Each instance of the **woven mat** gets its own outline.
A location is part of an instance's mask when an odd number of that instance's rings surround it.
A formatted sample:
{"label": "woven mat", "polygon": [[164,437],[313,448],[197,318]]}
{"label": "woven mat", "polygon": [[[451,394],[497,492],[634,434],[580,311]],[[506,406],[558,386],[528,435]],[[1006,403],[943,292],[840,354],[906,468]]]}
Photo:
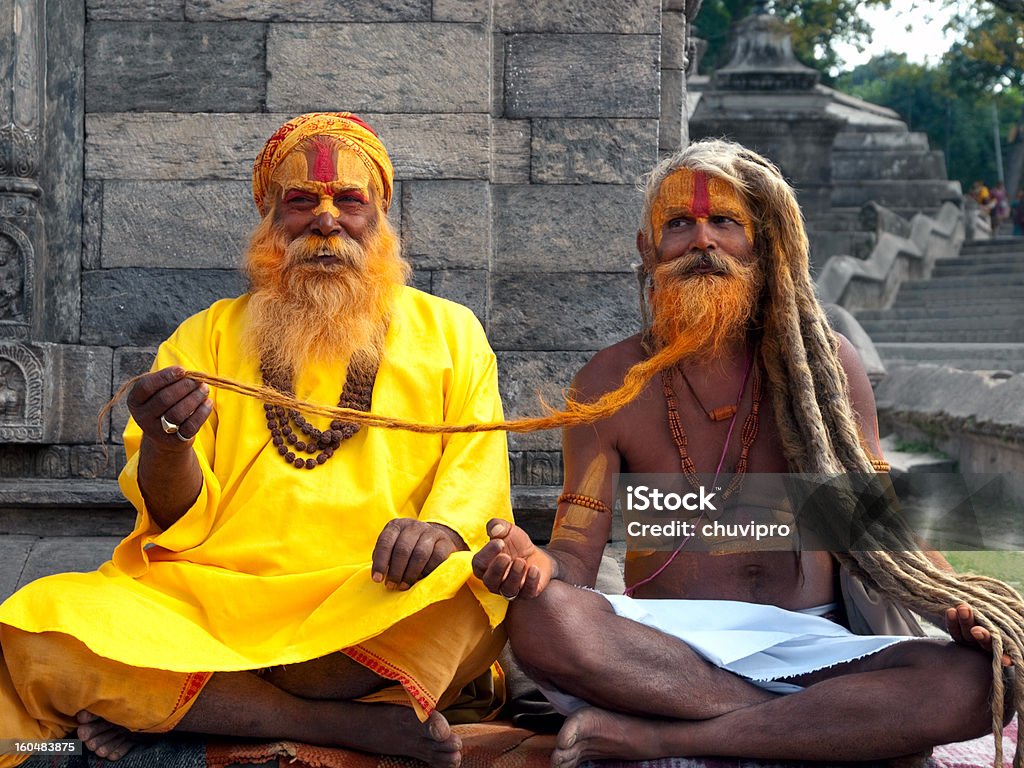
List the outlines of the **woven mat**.
{"label": "woven mat", "polygon": [[[292,742],[228,743],[183,738],[162,738],[149,745],[137,748],[116,764],[88,755],[76,757],[33,756],[22,768],[190,768],[228,768],[232,766],[278,766],[282,768],[422,768],[423,764],[410,758],[375,756],[347,750],[320,747]],[[555,738],[500,722],[453,727],[464,742],[464,768],[547,768]],[[586,763],[587,768],[806,768],[807,764],[716,758],[665,758],[651,761]],[[994,744],[991,736],[936,748],[923,768],[991,768],[994,760]],[[1004,732],[1004,762],[1009,767],[1017,735],[1017,724],[1015,720]],[[886,763],[859,763],[858,768]]]}

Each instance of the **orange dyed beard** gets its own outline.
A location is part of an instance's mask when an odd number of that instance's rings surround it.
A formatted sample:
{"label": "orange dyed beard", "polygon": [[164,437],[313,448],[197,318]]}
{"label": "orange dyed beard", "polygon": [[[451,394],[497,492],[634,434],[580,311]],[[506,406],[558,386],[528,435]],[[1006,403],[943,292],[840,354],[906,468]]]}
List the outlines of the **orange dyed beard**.
{"label": "orange dyed beard", "polygon": [[[742,340],[756,312],[762,281],[761,271],[757,263],[745,264],[716,251],[694,251],[687,255],[657,266],[654,270],[651,297],[652,322],[651,335],[658,349],[666,351],[674,362],[690,355],[705,360],[719,356],[731,344]],[[713,267],[717,272],[704,274],[690,273],[699,264]]]}
{"label": "orange dyed beard", "polygon": [[[410,269],[400,254],[398,239],[382,213],[365,245],[342,237],[303,236],[288,243],[286,234],[275,224],[273,210],[261,222],[254,233],[243,266],[252,284],[246,344],[261,362],[268,378],[289,381],[308,364],[340,364],[350,361],[365,368],[379,364],[385,338],[394,288],[405,283]],[[338,264],[321,264],[316,257],[327,253],[338,258]]]}

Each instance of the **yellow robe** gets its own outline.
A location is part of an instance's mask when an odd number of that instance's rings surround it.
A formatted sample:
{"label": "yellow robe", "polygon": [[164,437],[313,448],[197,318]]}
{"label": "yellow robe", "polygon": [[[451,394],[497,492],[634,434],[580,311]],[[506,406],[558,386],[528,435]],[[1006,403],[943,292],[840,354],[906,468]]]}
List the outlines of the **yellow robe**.
{"label": "yellow robe", "polygon": [[[502,621],[507,604],[472,576],[471,557],[487,540],[485,524],[491,517],[511,518],[506,440],[503,433],[442,436],[364,428],[339,447],[330,461],[310,471],[289,466],[272,445],[261,402],[216,388],[210,392],[215,409],[194,443],[205,485],[193,507],[164,532],[152,524],[136,481],[141,430],[131,421],[124,432],[128,461],[120,479],[121,489],[139,511],[135,528],[98,572],[54,575],[27,585],[0,606],[0,622],[31,633],[58,632],[77,637],[92,653],[135,667],[183,672],[245,670],[299,662],[357,645],[467,587],[492,628]],[[372,412],[421,421],[452,424],[501,419],[494,355],[476,318],[464,307],[403,287],[398,292],[372,399]],[[153,369],[174,365],[248,382],[260,382],[258,363],[241,345],[248,297],[220,301],[184,322],[160,348]],[[404,592],[390,591],[370,579],[370,558],[377,536],[387,522],[399,516],[444,524],[459,533],[472,551],[455,553],[428,577]],[[308,370],[294,384],[298,398],[334,405],[338,399],[346,372],[340,367]],[[316,427],[325,428],[327,419],[309,418]]]}

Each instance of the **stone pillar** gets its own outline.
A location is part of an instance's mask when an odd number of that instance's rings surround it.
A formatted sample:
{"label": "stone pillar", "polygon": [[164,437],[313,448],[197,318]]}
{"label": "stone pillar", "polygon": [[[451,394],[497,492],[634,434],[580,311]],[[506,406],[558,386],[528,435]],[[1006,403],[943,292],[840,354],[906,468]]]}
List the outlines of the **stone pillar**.
{"label": "stone pillar", "polygon": [[41,77],[45,55],[42,13],[43,3],[36,0],[0,0],[0,117],[0,441],[39,441],[42,437],[43,369],[39,354],[27,345],[36,317],[37,259],[45,250],[39,204],[42,191],[38,179],[43,93]]}
{"label": "stone pillar", "polygon": [[36,286],[37,255],[44,252],[42,221],[38,210],[42,191],[39,182],[39,153],[43,120],[43,78],[45,54],[41,0],[0,0],[0,70],[0,339],[28,339],[33,323]]}

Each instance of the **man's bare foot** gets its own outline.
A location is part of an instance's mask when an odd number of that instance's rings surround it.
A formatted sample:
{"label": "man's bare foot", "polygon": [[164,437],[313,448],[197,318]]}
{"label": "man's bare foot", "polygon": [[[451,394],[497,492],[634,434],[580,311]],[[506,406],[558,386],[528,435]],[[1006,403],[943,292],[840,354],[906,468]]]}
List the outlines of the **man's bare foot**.
{"label": "man's bare foot", "polygon": [[683,728],[683,721],[661,721],[638,718],[593,707],[586,707],[571,714],[563,725],[557,736],[555,749],[551,756],[551,768],[575,768],[580,762],[590,759],[610,759],[641,760],[672,756],[673,750],[666,742],[667,729]]}
{"label": "man's bare foot", "polygon": [[399,712],[399,719],[394,728],[387,728],[383,722],[379,724],[381,728],[373,736],[381,738],[381,743],[376,746],[372,744],[360,745],[363,750],[413,757],[422,760],[434,768],[460,768],[462,761],[462,742],[460,737],[453,733],[449,723],[439,711],[432,712],[426,722],[420,723],[411,709],[404,707],[395,707]]}
{"label": "man's bare foot", "polygon": [[77,738],[81,740],[90,751],[102,758],[113,761],[123,757],[141,742],[141,738],[127,729],[109,722],[86,710],[81,710],[76,715],[76,719],[79,724],[76,731]]}

